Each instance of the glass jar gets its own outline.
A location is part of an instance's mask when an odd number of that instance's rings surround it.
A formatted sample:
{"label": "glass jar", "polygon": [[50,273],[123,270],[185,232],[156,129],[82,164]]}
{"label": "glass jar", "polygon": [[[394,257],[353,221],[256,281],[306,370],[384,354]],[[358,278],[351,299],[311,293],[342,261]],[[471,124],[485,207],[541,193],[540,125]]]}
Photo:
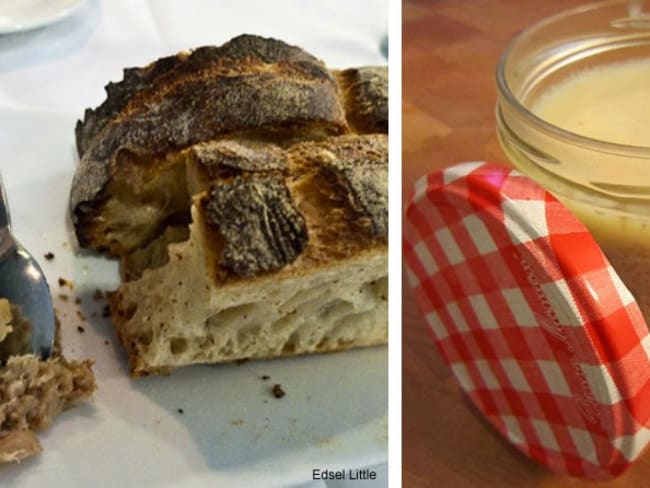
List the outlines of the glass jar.
{"label": "glass jar", "polygon": [[[650,325],[650,124],[648,124],[648,145],[634,146],[594,139],[570,132],[543,120],[531,112],[531,108],[549,89],[587,69],[635,59],[650,59],[650,13],[642,12],[642,2],[617,0],[594,4],[567,11],[547,19],[527,29],[512,41],[502,55],[497,68],[498,101],[496,111],[499,138],[506,154],[515,167],[555,195],[589,228],[620,277],[636,298],[646,321]],[[650,118],[650,80],[648,80],[648,112]],[[611,113],[611,123],[616,124],[617,113]]]}

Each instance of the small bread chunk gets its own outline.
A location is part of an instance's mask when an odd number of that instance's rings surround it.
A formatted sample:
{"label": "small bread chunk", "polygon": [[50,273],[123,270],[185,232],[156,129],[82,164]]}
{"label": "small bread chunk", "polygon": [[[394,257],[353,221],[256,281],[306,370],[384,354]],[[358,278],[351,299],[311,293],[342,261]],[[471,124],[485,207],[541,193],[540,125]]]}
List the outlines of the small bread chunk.
{"label": "small bread chunk", "polygon": [[96,387],[91,368],[92,361],[69,362],[61,357],[55,357],[44,361],[33,355],[23,355],[10,357],[6,365],[0,369],[0,463],[19,461],[41,451],[41,447],[35,432],[48,428],[59,414],[64,410],[91,396]]}
{"label": "small bread chunk", "polygon": [[[3,348],[3,357],[10,356],[0,368],[0,463],[18,462],[41,451],[41,446],[36,433],[49,427],[58,415],[64,410],[91,396],[96,388],[91,361],[68,361],[61,356],[57,329],[57,340],[52,357],[44,360],[32,354],[17,353],[9,348]],[[20,316],[19,308],[2,298],[0,302],[0,318],[4,323],[4,331],[9,330],[2,343],[3,347],[14,334],[25,336],[21,329],[29,323]],[[20,340],[13,343],[19,344],[25,341]]]}

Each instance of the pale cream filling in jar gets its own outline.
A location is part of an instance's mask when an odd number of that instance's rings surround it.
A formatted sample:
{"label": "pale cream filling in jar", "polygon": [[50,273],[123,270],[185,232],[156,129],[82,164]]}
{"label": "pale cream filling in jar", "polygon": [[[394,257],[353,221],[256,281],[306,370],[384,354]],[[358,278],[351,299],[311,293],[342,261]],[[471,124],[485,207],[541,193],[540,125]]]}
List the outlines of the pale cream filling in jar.
{"label": "pale cream filling in jar", "polygon": [[498,101],[497,106],[498,134],[505,152],[514,166],[553,193],[588,227],[623,281],[635,297],[646,320],[650,325],[650,13],[643,12],[639,2],[615,0],[585,6],[556,15],[522,32],[508,47],[501,57],[497,70]]}

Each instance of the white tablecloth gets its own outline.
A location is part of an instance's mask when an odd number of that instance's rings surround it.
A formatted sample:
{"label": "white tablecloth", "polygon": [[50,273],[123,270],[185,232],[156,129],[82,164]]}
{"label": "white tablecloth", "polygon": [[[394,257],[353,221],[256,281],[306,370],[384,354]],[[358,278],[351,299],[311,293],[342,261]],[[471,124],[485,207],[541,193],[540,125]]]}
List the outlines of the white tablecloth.
{"label": "white tablecloth", "polygon": [[[57,113],[72,117],[81,117],[85,108],[97,106],[105,98],[104,87],[107,82],[121,80],[123,67],[144,65],[159,57],[202,45],[220,44],[243,32],[274,37],[302,47],[334,68],[386,63],[381,47],[387,35],[387,0],[271,0],[88,0],[85,5],[71,16],[57,23],[37,30],[0,36],[0,109],[9,108]],[[347,482],[329,482],[305,480],[303,487],[379,487],[388,485],[387,464],[372,467],[377,473],[377,481]]]}
{"label": "white tablecloth", "polygon": [[70,113],[80,116],[85,108],[99,104],[105,97],[103,87],[110,80],[121,80],[123,67],[144,65],[161,56],[207,44],[220,44],[243,32],[275,37],[302,47],[332,67],[340,68],[368,64],[386,64],[379,47],[387,31],[387,2],[383,0],[360,1],[340,0],[275,0],[271,1],[257,0],[89,0],[83,9],[57,24],[36,31],[0,36],[0,106],[24,107]]}

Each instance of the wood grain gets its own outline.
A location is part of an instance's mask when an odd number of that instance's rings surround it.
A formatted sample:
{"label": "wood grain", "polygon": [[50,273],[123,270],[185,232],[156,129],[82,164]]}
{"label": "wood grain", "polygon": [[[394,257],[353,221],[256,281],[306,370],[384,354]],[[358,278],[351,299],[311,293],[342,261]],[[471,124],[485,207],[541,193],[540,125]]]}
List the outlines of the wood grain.
{"label": "wood grain", "polygon": [[[496,95],[494,74],[498,58],[510,38],[523,28],[550,14],[584,3],[573,0],[465,0],[404,0],[403,9],[403,198],[407,198],[416,179],[429,171],[463,161],[478,160],[507,161],[496,138],[494,114]],[[646,454],[626,473],[615,480],[595,484],[553,474],[525,457],[503,440],[461,395],[449,371],[438,354],[417,311],[413,300],[404,282],[403,311],[403,484],[407,487],[545,487],[650,487],[650,453]]]}

